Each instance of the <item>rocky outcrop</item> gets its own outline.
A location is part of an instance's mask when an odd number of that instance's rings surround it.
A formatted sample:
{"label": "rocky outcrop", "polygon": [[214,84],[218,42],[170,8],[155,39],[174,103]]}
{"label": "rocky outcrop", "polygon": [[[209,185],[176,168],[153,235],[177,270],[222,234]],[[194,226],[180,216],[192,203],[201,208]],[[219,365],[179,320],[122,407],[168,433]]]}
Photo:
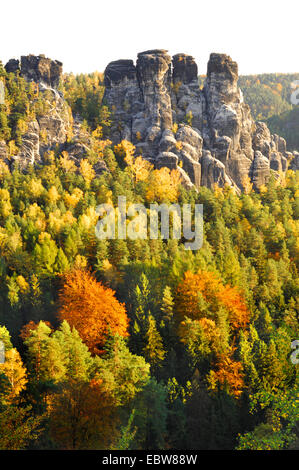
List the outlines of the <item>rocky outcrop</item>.
{"label": "rocky outcrop", "polygon": [[7,158],[8,154],[6,142],[3,140],[1,140],[0,143],[0,158],[1,160],[5,160]]}
{"label": "rocky outcrop", "polygon": [[[256,189],[266,183],[272,171],[278,179],[288,168],[298,169],[298,153],[288,153],[285,140],[277,135],[272,135],[265,123],[253,121],[248,105],[244,103],[242,93],[238,86],[238,65],[226,54],[211,54],[207,69],[207,75],[203,88],[199,88],[197,66],[192,56],[180,53],[171,58],[165,49],[143,51],[138,54],[136,64],[131,60],[118,60],[110,63],[105,70],[105,90],[104,101],[112,112],[111,140],[115,144],[125,139],[134,143],[137,153],[152,162],[158,168],[165,166],[179,171],[186,188],[203,185],[210,187],[229,185],[239,192],[243,187],[243,182],[250,180]],[[18,73],[26,79],[37,83],[45,105],[45,111],[29,124],[23,136],[20,151],[9,161],[17,161],[22,168],[34,163],[43,163],[44,155],[50,150],[67,151],[78,167],[81,159],[87,156],[92,145],[91,137],[84,132],[78,119],[74,122],[69,108],[61,93],[57,90],[62,72],[62,63],[38,55],[21,56],[21,60],[11,59],[5,66],[7,73]],[[0,142],[0,159],[8,161],[7,144]],[[95,167],[98,174],[108,170],[102,160]]]}
{"label": "rocky outcrop", "polygon": [[65,101],[55,89],[49,88],[45,89],[45,85],[43,83],[41,92],[47,91],[44,96],[45,113],[37,116],[34,121],[29,122],[26,132],[22,135],[22,143],[19,152],[11,158],[11,163],[17,162],[20,168],[24,169],[30,164],[42,163],[46,153],[52,150],[63,150],[68,145],[69,137],[72,132],[72,127],[71,116],[68,105]]}
{"label": "rocky outcrop", "polygon": [[136,68],[131,60],[121,60],[110,63],[105,70],[105,88],[110,92],[105,94],[105,99],[109,107],[113,110],[114,120],[111,129],[111,136],[114,141],[118,142],[123,139],[131,139],[139,130],[137,127],[132,133],[132,118],[140,113],[140,117],[143,125],[143,116],[144,106],[141,91],[138,84]]}
{"label": "rocky outcrop", "polygon": [[42,154],[51,149],[58,148],[66,144],[69,136],[71,134],[72,118],[68,105],[62,97],[55,90],[51,89],[48,93],[49,99],[49,109],[45,114],[37,118],[39,125],[41,137],[41,152]]}
{"label": "rocky outcrop", "polygon": [[[61,62],[49,59],[42,55],[36,56],[31,55],[27,56],[22,56],[20,61],[12,58],[5,66],[6,71],[10,73],[18,73],[28,81],[33,81],[39,85],[39,92],[43,97],[44,112],[38,115],[35,120],[29,122],[27,129],[22,137],[22,143],[18,153],[9,159],[7,149],[5,142],[0,142],[0,158],[6,161],[10,164],[17,163],[20,168],[24,170],[31,164],[43,163],[45,155],[51,150],[58,151],[67,151],[68,155],[75,163],[78,168],[82,158],[86,158],[92,144],[90,135],[84,131],[79,120],[73,121],[71,110],[61,94],[57,89],[62,73],[62,66]],[[108,171],[104,161],[99,161],[95,166],[95,171],[99,175],[104,171]],[[123,82],[124,76],[121,74],[119,78],[119,82]],[[117,80],[116,76],[112,74],[114,79]]]}
{"label": "rocky outcrop", "polygon": [[18,162],[19,166],[24,169],[30,164],[39,163],[43,161],[43,156],[50,150],[58,149],[65,145],[71,132],[71,114],[68,106],[61,94],[57,91],[62,73],[62,63],[48,58],[43,55],[36,56],[32,55],[22,56],[20,60],[12,59],[6,64],[5,68],[8,73],[18,73],[28,81],[33,81],[39,85],[39,92],[43,97],[44,106],[45,110],[43,114],[39,114],[34,121],[29,122],[28,127],[22,138],[22,144],[18,153],[11,158],[11,163]]}
{"label": "rocky outcrop", "polygon": [[227,175],[235,182],[238,187],[242,188],[242,178],[249,173],[254,156],[251,135],[253,123],[251,117],[249,108],[243,101],[242,93],[237,84],[238,78],[238,67],[236,62],[232,61],[229,56],[222,54],[211,54],[208,66],[207,76],[203,92],[205,103],[205,108],[206,124],[204,127],[205,141],[211,152],[214,156],[224,164]]}
{"label": "rocky outcrop", "polygon": [[269,161],[260,151],[256,151],[254,155],[254,158],[251,170],[251,175],[250,173],[252,184],[253,182],[254,187],[258,187],[257,188],[266,183],[269,177],[269,171],[270,165]]}
{"label": "rocky outcrop", "polygon": [[17,73],[15,72],[20,71],[20,61],[16,59],[10,59],[6,65],[5,64],[5,68],[6,72],[11,73]]}
{"label": "rocky outcrop", "polygon": [[173,73],[172,75],[173,79],[173,83],[189,84],[195,81],[197,81],[198,77],[198,69],[197,65],[192,57],[186,54],[181,54],[174,55],[172,60],[173,64]]}
{"label": "rocky outcrop", "polygon": [[38,83],[42,83],[48,87],[57,88],[62,74],[62,63],[56,60],[52,60],[48,58],[41,54],[42,55],[36,56],[34,55],[22,56],[20,61],[15,59],[11,59],[6,65],[5,68],[7,72],[15,72],[19,71],[21,76],[22,76],[29,81],[33,81]]}
{"label": "rocky outcrop", "polygon": [[287,170],[290,161],[294,162],[293,154],[286,151],[286,143],[280,136],[272,135],[264,123],[253,121],[248,104],[244,104],[242,92],[238,87],[238,65],[226,54],[211,54],[203,89],[198,88],[197,65],[191,56],[184,54],[177,54],[171,59],[166,50],[150,50],[138,54],[136,65],[130,60],[121,60],[110,63],[105,70],[105,100],[115,116],[111,137],[116,144],[123,139],[132,140],[139,153],[159,167],[179,168],[186,184],[188,179],[196,186],[204,185],[210,187],[216,183],[221,186],[228,184],[242,191],[244,178],[250,179],[256,188],[267,182],[271,169],[278,175]]}
{"label": "rocky outcrop", "polygon": [[24,169],[30,164],[38,163],[41,161],[40,148],[40,129],[39,125],[37,121],[31,121],[28,126],[27,130],[22,137],[22,145],[20,150],[18,154],[11,159],[15,162],[18,162],[20,168]]}
{"label": "rocky outcrop", "polygon": [[294,170],[299,170],[299,152],[295,151],[294,150],[290,164],[290,169]]}
{"label": "rocky outcrop", "polygon": [[[75,164],[79,169],[81,160],[87,158],[91,147],[92,147],[92,140],[91,136],[83,127],[81,121],[79,117],[77,117],[74,122],[72,128],[72,139],[65,146],[64,150],[66,150],[70,159],[74,161]],[[104,171],[109,171],[107,166],[104,160],[99,159],[93,166],[93,167],[97,175],[101,175]]]}
{"label": "rocky outcrop", "polygon": [[[170,73],[171,57],[163,50],[148,51],[138,54],[137,65],[137,76],[144,104],[143,118],[145,127],[142,130],[141,136],[135,134],[135,140],[140,138],[144,141],[147,155],[153,158],[159,153],[159,145],[163,131],[171,129],[172,125],[172,113],[170,93],[171,77]],[[132,128],[136,130],[136,123],[133,118]],[[140,113],[136,118],[140,127]]]}

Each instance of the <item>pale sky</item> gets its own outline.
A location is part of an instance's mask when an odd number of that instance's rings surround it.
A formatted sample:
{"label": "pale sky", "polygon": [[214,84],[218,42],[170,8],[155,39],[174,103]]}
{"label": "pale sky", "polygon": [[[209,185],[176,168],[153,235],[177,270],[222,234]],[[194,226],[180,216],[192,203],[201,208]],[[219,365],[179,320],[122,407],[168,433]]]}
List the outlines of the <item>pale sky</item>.
{"label": "pale sky", "polygon": [[52,0],[2,0],[0,4],[0,59],[4,64],[12,57],[17,58],[22,55],[42,53],[51,58],[60,60],[64,65],[64,71],[78,73],[82,72],[103,71],[109,62],[118,59],[136,59],[137,53],[149,49],[159,48],[168,50],[171,55],[182,52],[195,56],[200,75],[205,73],[210,52],[226,53],[239,63],[239,74],[248,74],[278,72],[284,73],[299,72],[299,4],[297,0],[210,0],[203,2],[199,0]]}

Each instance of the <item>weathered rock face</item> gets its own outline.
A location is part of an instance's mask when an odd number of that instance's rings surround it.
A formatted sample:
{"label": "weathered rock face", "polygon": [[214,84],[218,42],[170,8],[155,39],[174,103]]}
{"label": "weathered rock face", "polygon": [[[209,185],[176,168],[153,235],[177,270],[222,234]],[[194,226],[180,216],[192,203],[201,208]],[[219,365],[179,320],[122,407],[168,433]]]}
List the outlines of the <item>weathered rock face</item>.
{"label": "weathered rock face", "polygon": [[16,72],[19,70],[21,76],[25,78],[29,81],[33,81],[38,83],[42,83],[49,87],[57,88],[62,74],[62,63],[58,61],[52,60],[47,58],[43,55],[36,56],[32,55],[22,56],[20,61],[15,59],[11,59],[6,65],[5,68],[7,72]]}
{"label": "weathered rock face", "polygon": [[292,157],[291,157],[292,159],[290,163],[290,169],[294,170],[299,170],[299,152],[295,151],[294,150]]}
{"label": "weathered rock face", "polygon": [[19,166],[24,169],[30,164],[42,162],[45,152],[59,147],[64,146],[66,142],[71,129],[70,115],[67,104],[61,95],[57,90],[62,73],[62,63],[47,58],[43,55],[38,56],[30,55],[26,56],[22,56],[20,61],[12,58],[5,66],[6,71],[10,73],[18,73],[28,81],[35,81],[39,86],[40,93],[44,93],[43,97],[48,109],[42,116],[38,116],[35,120],[29,123],[28,128],[22,138],[22,144],[19,153],[12,158],[12,161],[18,162]]}
{"label": "weathered rock face", "polygon": [[185,54],[177,54],[171,59],[166,50],[150,50],[138,54],[136,65],[130,60],[121,60],[110,63],[105,70],[105,98],[114,114],[115,123],[112,129],[112,140],[116,143],[124,139],[132,141],[140,153],[146,158],[154,162],[157,167],[166,166],[180,169],[186,187],[191,182],[196,186],[204,185],[211,187],[216,183],[221,186],[228,184],[240,191],[245,177],[249,178],[256,188],[266,183],[272,170],[277,173],[286,171],[289,161],[298,161],[286,149],[285,140],[278,136],[272,136],[264,123],[255,123],[251,116],[249,106],[244,103],[242,93],[238,86],[238,65],[226,54],[211,54],[208,65],[207,76],[203,89],[199,89],[197,74],[197,66],[193,58]]}
{"label": "weathered rock face", "polygon": [[[108,106],[113,110],[114,120],[111,130],[112,137],[114,141],[119,141],[123,138],[131,139],[132,135],[132,123],[133,117],[144,110],[144,105],[140,88],[138,84],[136,68],[131,60],[121,60],[110,63],[105,70],[105,83],[106,89],[110,91],[105,96]],[[142,113],[142,122],[144,121]]]}
{"label": "weathered rock face", "polygon": [[0,160],[4,162],[5,163],[9,163],[8,158],[8,151],[6,143],[4,140],[1,140],[0,143]]}
{"label": "weathered rock face", "polygon": [[[138,54],[137,65],[137,76],[143,99],[144,105],[143,117],[146,129],[142,129],[141,137],[137,132],[133,139],[141,138],[144,141],[148,156],[154,158],[159,152],[159,145],[163,131],[171,129],[172,125],[172,113],[170,93],[171,77],[170,71],[171,61],[171,57],[167,55],[166,51],[155,50],[148,51]],[[133,121],[133,128],[136,129],[136,119],[139,125],[141,116],[140,113]]]}
{"label": "weathered rock face", "polygon": [[[51,150],[67,151],[71,159],[79,166],[81,159],[87,156],[91,143],[89,135],[85,134],[79,121],[73,123],[71,111],[61,93],[57,91],[62,73],[62,65],[59,61],[55,61],[44,57],[43,55],[37,56],[30,55],[21,57],[21,61],[12,58],[5,66],[7,72],[19,73],[28,81],[35,81],[39,86],[39,91],[43,96],[46,110],[44,114],[37,116],[36,120],[30,122],[26,131],[22,138],[22,144],[18,154],[7,160],[7,150],[5,142],[0,142],[0,158],[7,161],[10,164],[17,162],[20,168],[24,170],[31,164],[43,162],[45,154]],[[97,174],[108,170],[104,162],[98,162],[95,169]],[[121,74],[116,80],[123,82],[124,76]]]}
{"label": "weathered rock face", "polygon": [[40,152],[40,129],[39,125],[37,121],[33,121],[29,123],[26,133],[22,137],[22,144],[19,154],[13,157],[14,161],[19,163],[20,168],[22,169],[26,168],[29,164],[39,163],[41,159]]}
{"label": "weathered rock face", "polygon": [[254,156],[252,146],[251,133],[253,124],[248,106],[243,103],[242,94],[237,84],[238,78],[238,67],[236,63],[231,60],[229,56],[222,54],[211,54],[210,60],[208,64],[207,78],[205,83],[203,92],[205,97],[205,111],[207,124],[205,130],[206,142],[212,154],[225,165],[225,169],[228,176],[235,182],[238,187],[242,187],[242,179],[243,175],[248,175]]}
{"label": "weathered rock face", "polygon": [[19,60],[15,59],[10,59],[6,65],[5,66],[6,71],[9,73],[14,73],[18,71],[20,71],[20,64]]}
{"label": "weathered rock face", "polygon": [[183,83],[188,84],[192,83],[195,79],[196,82],[198,78],[198,69],[197,65],[192,57],[188,55],[184,54],[177,54],[172,58],[173,66],[173,73],[172,75],[173,79],[173,83],[177,83],[179,82]]}
{"label": "weathered rock face", "polygon": [[[113,114],[113,122],[111,130],[111,139],[115,144],[124,139],[133,141],[138,153],[155,164],[158,169],[164,166],[179,170],[185,187],[205,185],[211,187],[216,183],[220,186],[227,184],[240,191],[244,180],[249,178],[256,188],[267,182],[272,170],[278,178],[289,168],[298,169],[299,165],[298,154],[287,152],[285,139],[271,134],[265,123],[253,121],[248,105],[244,103],[242,93],[238,86],[238,65],[226,54],[211,54],[204,87],[199,89],[197,66],[193,58],[186,54],[176,54],[172,59],[165,50],[149,50],[138,54],[136,66],[132,60],[120,60],[109,63],[105,71],[105,99]],[[46,112],[31,123],[23,136],[20,151],[13,159],[24,168],[29,164],[43,162],[44,154],[50,150],[66,150],[78,166],[82,158],[86,157],[91,145],[90,136],[85,136],[79,121],[73,123],[70,110],[62,95],[57,90],[62,72],[62,64],[45,56],[23,56],[21,60],[11,59],[5,66],[7,72],[20,73],[26,80],[36,82],[48,105]],[[8,154],[6,144],[0,141],[0,158],[6,161]],[[107,169],[101,161],[96,170],[99,174]]]}
{"label": "weathered rock face", "polygon": [[68,144],[69,137],[72,132],[72,120],[69,108],[62,96],[53,88],[46,85],[44,81],[40,82],[36,81],[39,83],[40,93],[43,94],[43,100],[46,105],[46,109],[45,113],[36,117],[36,120],[29,122],[28,127],[25,133],[22,137],[22,144],[19,153],[11,158],[11,163],[18,162],[20,168],[25,169],[29,164],[42,163],[45,153],[51,150],[63,150]]}

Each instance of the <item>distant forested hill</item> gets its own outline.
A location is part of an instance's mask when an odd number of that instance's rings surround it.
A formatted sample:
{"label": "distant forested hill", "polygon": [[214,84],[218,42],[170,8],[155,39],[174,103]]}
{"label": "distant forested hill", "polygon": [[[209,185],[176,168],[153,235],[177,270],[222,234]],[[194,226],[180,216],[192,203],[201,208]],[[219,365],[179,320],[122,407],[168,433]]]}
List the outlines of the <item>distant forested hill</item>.
{"label": "distant forested hill", "polygon": [[265,120],[275,115],[283,113],[292,109],[290,98],[292,91],[291,85],[295,80],[299,80],[299,73],[295,74],[281,74],[275,73],[273,74],[250,75],[244,76],[240,76],[239,81],[239,85],[243,92],[245,101],[250,105],[254,118],[258,120]]}
{"label": "distant forested hill", "polygon": [[[266,121],[271,133],[280,135],[287,140],[288,150],[299,150],[299,107],[295,106],[291,104],[291,94],[293,90],[291,85],[295,80],[299,80],[299,73],[290,74],[272,73],[273,74],[244,75],[239,77],[239,85],[243,93],[245,102],[249,104],[253,117],[257,120]],[[198,80],[202,86],[206,76],[200,76]]]}
{"label": "distant forested hill", "polygon": [[288,150],[299,150],[299,106],[295,106],[294,108],[289,111],[282,113],[283,114],[273,116],[267,120],[267,124],[270,129],[272,133],[278,134],[282,136],[287,140]]}

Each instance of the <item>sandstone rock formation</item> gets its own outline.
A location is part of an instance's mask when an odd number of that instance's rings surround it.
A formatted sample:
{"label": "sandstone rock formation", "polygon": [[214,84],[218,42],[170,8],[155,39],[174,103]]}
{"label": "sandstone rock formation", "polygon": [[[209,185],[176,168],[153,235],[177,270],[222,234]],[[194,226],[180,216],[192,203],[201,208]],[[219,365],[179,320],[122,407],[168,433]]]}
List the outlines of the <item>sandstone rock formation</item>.
{"label": "sandstone rock formation", "polygon": [[[52,150],[67,151],[71,159],[79,166],[82,158],[86,157],[91,144],[90,136],[86,136],[79,121],[73,122],[72,114],[70,109],[62,95],[57,89],[62,75],[62,62],[50,60],[43,55],[36,56],[30,55],[28,56],[22,56],[20,61],[12,58],[6,65],[5,68],[7,72],[18,73],[28,81],[33,81],[39,85],[39,92],[43,94],[43,99],[46,109],[45,113],[36,117],[36,120],[30,122],[26,131],[22,138],[22,145],[17,155],[13,156],[9,164],[18,162],[20,169],[26,169],[29,164],[42,163],[46,152]],[[0,158],[6,160],[7,152],[5,142],[0,142]],[[108,170],[104,162],[99,162],[95,169],[98,175]]]}
{"label": "sandstone rock formation", "polygon": [[42,54],[38,56],[30,55],[26,56],[22,56],[20,61],[15,59],[11,59],[6,65],[5,68],[7,72],[15,72],[19,71],[21,76],[25,78],[29,81],[33,81],[37,83],[42,83],[49,87],[56,88],[58,87],[62,72],[62,63],[56,60],[52,60],[47,58]]}
{"label": "sandstone rock formation", "polygon": [[204,185],[210,187],[216,183],[220,186],[228,184],[238,191],[242,190],[244,179],[250,179],[256,189],[268,181],[272,169],[278,177],[280,173],[285,172],[291,160],[293,167],[298,160],[291,153],[287,152],[285,140],[278,136],[272,136],[264,123],[253,121],[249,107],[244,103],[242,93],[238,86],[238,65],[226,54],[211,54],[207,71],[207,75],[203,89],[199,89],[197,74],[197,66],[193,58],[185,54],[177,54],[171,59],[166,50],[150,50],[138,54],[136,67],[131,59],[111,62],[105,70],[105,100],[113,112],[114,122],[111,132],[112,140],[117,143],[124,139],[132,141],[140,153],[158,167],[179,168],[186,186],[190,185],[190,181],[196,186]]}
{"label": "sandstone rock formation", "polygon": [[295,151],[294,150],[293,155],[290,165],[290,169],[294,170],[298,170],[299,168],[299,152]]}
{"label": "sandstone rock formation", "polygon": [[[288,168],[299,169],[299,154],[287,152],[285,140],[277,135],[271,135],[265,123],[253,121],[249,107],[244,103],[242,93],[238,86],[238,65],[226,54],[211,54],[208,64],[206,80],[201,90],[198,84],[198,69],[193,57],[180,53],[171,58],[165,50],[149,50],[138,54],[136,66],[132,60],[118,60],[110,63],[105,70],[105,91],[104,100],[112,111],[113,118],[110,138],[115,144],[124,139],[130,140],[136,146],[137,152],[160,168],[164,166],[180,171],[185,188],[204,186],[212,187],[215,183],[220,186],[229,185],[238,191],[242,190],[244,181],[250,180],[256,189],[268,181],[271,170],[279,178]],[[37,82],[48,110],[30,123],[22,139],[22,145],[18,154],[13,158],[23,168],[34,163],[42,163],[45,153],[51,150],[67,151],[77,166],[88,153],[91,145],[90,136],[85,135],[79,120],[74,122],[69,108],[61,93],[57,90],[62,73],[62,63],[47,58],[43,55],[35,56],[22,56],[21,60],[11,59],[5,66],[7,72],[17,72],[27,80]],[[0,142],[0,159],[7,160],[7,148],[5,142]],[[104,162],[99,162],[95,168],[98,174],[108,170]]]}

